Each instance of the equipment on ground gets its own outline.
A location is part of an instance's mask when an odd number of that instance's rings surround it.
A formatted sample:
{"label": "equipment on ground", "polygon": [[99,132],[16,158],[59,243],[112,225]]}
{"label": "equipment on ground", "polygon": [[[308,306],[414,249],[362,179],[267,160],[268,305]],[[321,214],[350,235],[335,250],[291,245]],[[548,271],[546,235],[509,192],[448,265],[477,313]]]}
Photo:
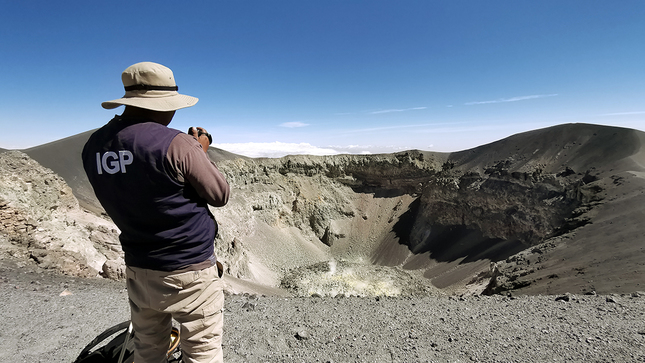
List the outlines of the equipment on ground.
{"label": "equipment on ground", "polygon": [[[133,363],[134,355],[134,343],[133,338],[136,333],[133,329],[132,325],[130,321],[126,321],[109,328],[101,333],[84,348],[73,363]],[[171,331],[170,344],[167,355],[169,363],[182,363],[181,352],[179,347],[180,337],[179,329],[173,327]]]}

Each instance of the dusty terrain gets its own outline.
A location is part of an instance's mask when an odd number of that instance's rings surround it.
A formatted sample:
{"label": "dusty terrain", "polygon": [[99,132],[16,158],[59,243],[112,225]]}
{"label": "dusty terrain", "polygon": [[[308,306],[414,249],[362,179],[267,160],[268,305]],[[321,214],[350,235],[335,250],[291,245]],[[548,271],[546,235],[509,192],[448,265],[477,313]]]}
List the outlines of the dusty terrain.
{"label": "dusty terrain", "polygon": [[[446,296],[395,298],[380,297],[308,298],[267,297],[256,295],[227,295],[223,345],[225,362],[527,362],[645,362],[645,295],[599,295],[521,296],[515,298],[496,295],[459,298]],[[128,318],[127,293],[122,282],[105,279],[87,279],[62,276],[29,265],[17,269],[13,261],[0,261],[0,295],[4,303],[0,315],[3,325],[0,336],[5,348],[0,350],[0,359],[15,362],[72,362],[87,343],[103,330]]]}
{"label": "dusty terrain", "polygon": [[[293,156],[277,159],[249,159],[212,148],[208,153],[230,181],[233,193],[228,206],[213,210],[221,229],[216,241],[218,258],[226,264],[227,319],[226,356],[228,361],[319,362],[532,361],[645,361],[642,293],[645,282],[645,228],[643,224],[645,196],[645,134],[635,130],[584,124],[570,124],[519,134],[478,148],[450,154],[415,151],[384,155]],[[1,317],[8,325],[1,337],[17,348],[0,354],[20,361],[70,361],[91,338],[106,327],[127,319],[122,257],[117,230],[96,201],[82,171],[79,153],[90,132],[31,149],[0,153],[0,290],[6,303]]]}

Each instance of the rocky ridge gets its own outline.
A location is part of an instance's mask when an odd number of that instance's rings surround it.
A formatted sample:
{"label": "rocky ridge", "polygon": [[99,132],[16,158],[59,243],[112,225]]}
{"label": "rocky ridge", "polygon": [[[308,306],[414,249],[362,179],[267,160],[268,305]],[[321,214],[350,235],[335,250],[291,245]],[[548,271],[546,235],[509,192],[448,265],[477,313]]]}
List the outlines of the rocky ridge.
{"label": "rocky ridge", "polygon": [[124,272],[121,246],[118,241],[118,231],[112,223],[82,210],[73,194],[71,189],[64,180],[52,171],[43,167],[24,153],[16,151],[0,152],[0,227],[0,254],[9,257],[33,261],[41,267],[58,271],[69,275],[85,277],[94,277],[101,273],[110,278],[122,278]]}

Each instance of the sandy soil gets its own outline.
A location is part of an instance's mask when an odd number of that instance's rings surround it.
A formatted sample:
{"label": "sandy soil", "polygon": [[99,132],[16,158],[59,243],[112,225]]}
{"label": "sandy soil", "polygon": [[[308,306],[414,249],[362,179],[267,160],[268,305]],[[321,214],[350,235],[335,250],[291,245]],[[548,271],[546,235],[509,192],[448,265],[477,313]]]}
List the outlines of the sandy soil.
{"label": "sandy soil", "polygon": [[[292,298],[251,295],[230,295],[226,297],[224,355],[226,362],[548,362],[645,362],[645,296],[636,293],[632,295],[529,296],[391,298]],[[81,279],[49,274],[29,265],[18,268],[14,262],[3,260],[0,264],[0,294],[3,304],[0,316],[3,326],[0,335],[4,348],[0,350],[0,360],[16,362],[72,362],[87,343],[106,328],[128,319],[127,294],[124,283],[101,279]]]}

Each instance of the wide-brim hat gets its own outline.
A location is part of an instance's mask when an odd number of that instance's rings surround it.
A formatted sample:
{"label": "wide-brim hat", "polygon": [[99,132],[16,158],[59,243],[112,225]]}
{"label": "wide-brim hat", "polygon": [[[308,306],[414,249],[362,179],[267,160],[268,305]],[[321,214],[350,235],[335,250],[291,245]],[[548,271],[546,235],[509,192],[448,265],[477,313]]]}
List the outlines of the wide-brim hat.
{"label": "wide-brim hat", "polygon": [[124,105],[137,107],[157,111],[173,111],[179,109],[193,106],[198,102],[198,98],[190,96],[179,94],[173,73],[170,69],[160,64],[149,62],[140,62],[125,69],[122,74],[122,81],[126,92],[122,98],[104,102],[101,104],[104,109],[112,109]]}

